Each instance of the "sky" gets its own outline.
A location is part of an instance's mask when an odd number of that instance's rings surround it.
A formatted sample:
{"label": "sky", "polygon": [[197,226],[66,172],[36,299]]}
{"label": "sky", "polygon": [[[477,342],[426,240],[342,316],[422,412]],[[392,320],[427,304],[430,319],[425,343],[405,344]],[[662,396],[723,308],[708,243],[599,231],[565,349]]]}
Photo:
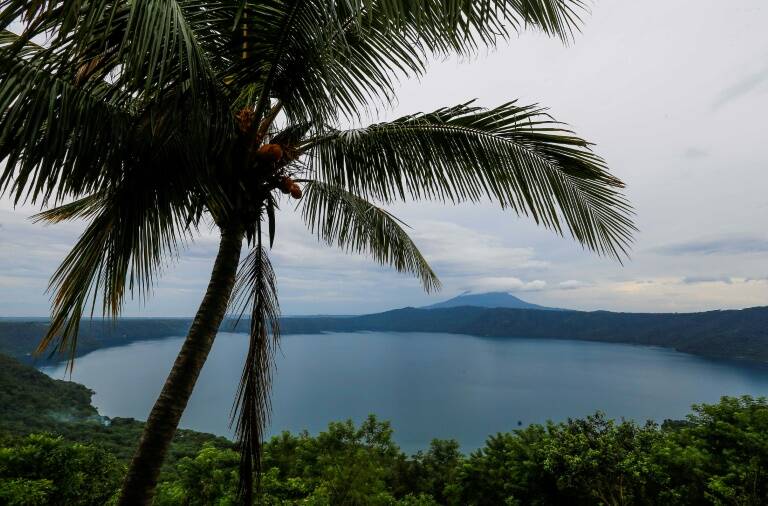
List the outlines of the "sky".
{"label": "sky", "polygon": [[[625,181],[638,228],[630,258],[622,264],[581,249],[572,239],[560,237],[489,203],[475,205],[407,204],[388,209],[412,227],[409,231],[443,283],[440,293],[424,294],[418,282],[361,256],[347,254],[318,243],[289,206],[278,214],[278,234],[272,255],[283,314],[355,314],[434,303],[466,291],[507,291],[533,303],[583,310],[682,312],[768,305],[768,31],[768,4],[763,0],[674,0],[621,1],[595,0],[581,32],[569,47],[536,33],[525,33],[500,47],[467,60],[453,58],[435,62],[421,79],[402,81],[397,105],[372,120],[378,121],[473,100],[489,108],[511,100],[547,106],[553,116],[596,144],[595,151],[606,159],[613,173]],[[81,222],[46,226],[28,220],[35,208],[13,206],[0,199],[0,316],[45,316],[49,309],[48,279],[84,227]],[[177,260],[170,261],[148,302],[130,301],[123,312],[128,316],[188,316],[194,314],[205,287],[217,246],[215,231],[205,229]]]}

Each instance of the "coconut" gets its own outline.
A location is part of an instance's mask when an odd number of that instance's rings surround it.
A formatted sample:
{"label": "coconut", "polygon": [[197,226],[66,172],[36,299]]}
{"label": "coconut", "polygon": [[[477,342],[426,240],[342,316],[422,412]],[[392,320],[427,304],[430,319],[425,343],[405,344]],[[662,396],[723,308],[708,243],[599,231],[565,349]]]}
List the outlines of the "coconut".
{"label": "coconut", "polygon": [[284,176],[280,181],[278,187],[284,195],[290,193],[291,189],[295,184],[293,180],[288,176]]}
{"label": "coconut", "polygon": [[290,192],[291,196],[295,199],[300,199],[302,196],[302,191],[299,185],[295,183],[293,183],[293,184],[290,188]]}
{"label": "coconut", "polygon": [[265,160],[273,162],[277,162],[281,159],[283,155],[283,151],[281,146],[277,144],[265,144],[260,146],[257,153],[259,157]]}

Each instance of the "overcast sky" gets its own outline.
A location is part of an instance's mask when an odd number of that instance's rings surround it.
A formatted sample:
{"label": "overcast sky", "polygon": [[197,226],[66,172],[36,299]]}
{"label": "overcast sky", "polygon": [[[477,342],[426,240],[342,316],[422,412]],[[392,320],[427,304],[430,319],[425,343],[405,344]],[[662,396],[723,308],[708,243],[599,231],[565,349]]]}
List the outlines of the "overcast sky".
{"label": "overcast sky", "polygon": [[[480,105],[494,106],[512,99],[549,106],[551,113],[593,142],[614,172],[628,184],[627,194],[636,209],[639,232],[629,261],[623,265],[584,251],[567,238],[560,238],[490,204],[454,206],[423,204],[396,207],[393,211],[412,227],[412,235],[445,284],[439,294],[425,295],[417,282],[361,257],[343,254],[318,243],[289,210],[279,215],[278,236],[273,252],[284,314],[359,313],[432,303],[465,291],[508,291],[534,303],[587,310],[648,311],[691,311],[768,305],[768,3],[764,0],[651,0],[645,1],[597,0],[576,41],[569,48],[531,32],[494,51],[468,61],[438,61],[420,81],[404,81],[396,109],[382,113],[382,119],[452,105],[476,98]],[[0,316],[47,315],[46,281],[82,229],[81,224],[35,225],[27,219],[34,209],[13,207],[0,200]],[[193,314],[201,297],[216,248],[215,236],[207,233],[169,266],[148,304],[130,303],[125,314],[133,316],[180,316]]]}

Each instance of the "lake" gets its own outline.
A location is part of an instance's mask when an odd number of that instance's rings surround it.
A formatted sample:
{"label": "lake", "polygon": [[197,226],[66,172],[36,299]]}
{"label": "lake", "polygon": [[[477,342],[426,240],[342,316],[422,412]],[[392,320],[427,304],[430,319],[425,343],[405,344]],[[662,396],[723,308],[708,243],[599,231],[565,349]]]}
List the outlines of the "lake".
{"label": "lake", "polygon": [[[639,421],[685,417],[692,403],[715,402],[723,395],[768,395],[768,367],[707,359],[658,348],[581,341],[484,338],[451,334],[366,332],[283,336],[273,391],[272,435],[283,430],[319,432],[330,422],[350,418],[358,422],[370,413],[392,422],[396,440],[407,453],[426,447],[432,438],[457,438],[465,452],[482,446],[488,435],[531,423],[585,416],[600,409],[613,418],[629,418]],[[72,379],[95,390],[94,404],[104,416],[146,418],[180,347],[183,338],[170,338],[99,350],[77,359]],[[247,346],[247,335],[220,332],[181,422],[183,427],[231,437],[228,418]],[[64,365],[42,368],[48,375],[64,379]]]}

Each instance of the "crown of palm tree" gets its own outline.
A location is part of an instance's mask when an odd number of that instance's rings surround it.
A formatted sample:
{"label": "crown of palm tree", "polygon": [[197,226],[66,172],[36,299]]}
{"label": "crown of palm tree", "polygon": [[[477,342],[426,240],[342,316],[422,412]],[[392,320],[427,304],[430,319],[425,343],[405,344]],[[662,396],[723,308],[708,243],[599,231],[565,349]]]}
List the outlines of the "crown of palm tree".
{"label": "crown of palm tree", "polygon": [[367,252],[377,261],[418,277],[427,291],[440,287],[438,279],[404,229],[403,224],[380,206],[401,200],[478,201],[489,199],[561,234],[568,233],[587,248],[619,259],[626,253],[634,228],[622,186],[590,146],[537,106],[512,103],[484,109],[471,102],[356,129],[343,130],[339,125],[360,122],[370,110],[393,102],[398,79],[422,74],[431,58],[494,46],[527,26],[568,41],[584,7],[580,0],[273,0],[234,2],[203,0],[35,0],[5,0],[0,11],[0,156],[0,194],[49,208],[37,218],[50,222],[79,218],[87,220],[87,228],[52,278],[53,302],[52,324],[39,349],[74,350],[81,316],[100,300],[103,313],[117,316],[128,293],[145,298],[168,257],[174,257],[208,216],[222,229],[235,228],[245,234],[252,248],[240,266],[234,302],[250,315],[251,343],[237,399],[237,432],[243,451],[243,481],[247,490],[268,418],[272,359],[279,335],[275,279],[262,238],[262,222],[270,245],[274,241],[277,209],[288,193],[296,199],[309,229],[324,241],[350,251]]}

